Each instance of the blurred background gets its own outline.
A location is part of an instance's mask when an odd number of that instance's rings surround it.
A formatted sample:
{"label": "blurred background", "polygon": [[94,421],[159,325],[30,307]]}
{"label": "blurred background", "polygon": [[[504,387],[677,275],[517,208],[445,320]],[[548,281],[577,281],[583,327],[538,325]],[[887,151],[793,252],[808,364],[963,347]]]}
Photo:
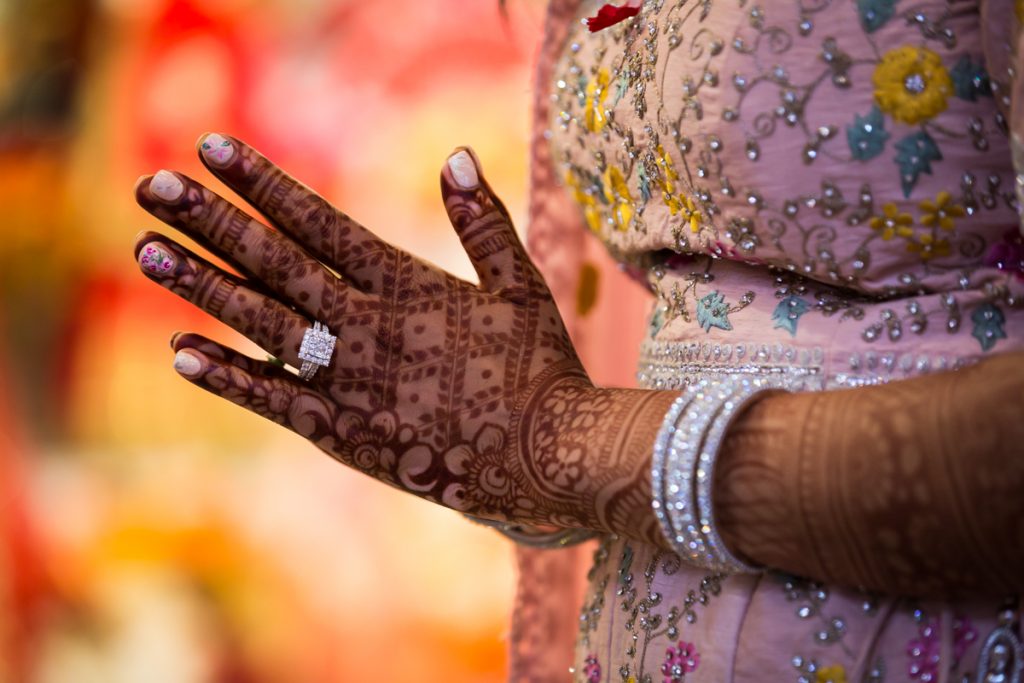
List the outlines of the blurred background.
{"label": "blurred background", "polygon": [[504,679],[509,608],[513,593],[512,548],[491,532],[347,470],[293,435],[192,387],[174,373],[168,341],[174,330],[194,330],[257,354],[258,350],[139,275],[130,250],[136,231],[162,228],[133,204],[132,187],[137,176],[164,168],[179,170],[228,192],[200,169],[193,143],[203,131],[231,132],[249,142],[382,236],[465,277],[472,272],[444,215],[436,176],[455,145],[473,145],[521,228],[525,223],[530,75],[542,23],[543,1],[515,0],[504,21],[494,0],[0,0],[0,681],[43,683],[354,681],[498,681]]}

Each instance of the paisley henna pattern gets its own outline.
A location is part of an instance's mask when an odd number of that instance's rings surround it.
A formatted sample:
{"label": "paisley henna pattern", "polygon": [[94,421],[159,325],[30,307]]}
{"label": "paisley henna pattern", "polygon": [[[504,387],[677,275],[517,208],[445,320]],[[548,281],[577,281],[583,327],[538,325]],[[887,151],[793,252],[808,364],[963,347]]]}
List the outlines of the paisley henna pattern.
{"label": "paisley henna pattern", "polygon": [[763,563],[799,575],[885,593],[935,597],[992,595],[998,597],[1024,590],[1024,518],[1020,492],[1024,489],[1024,424],[1019,415],[1024,399],[1024,354],[1014,353],[992,358],[963,370],[855,390],[771,396],[755,404],[735,426],[721,455],[715,482],[716,510],[722,531],[731,547]]}
{"label": "paisley henna pattern", "polygon": [[594,388],[579,362],[548,288],[521,246],[506,211],[483,180],[470,189],[459,187],[446,167],[441,180],[446,210],[479,275],[479,286],[458,279],[387,244],[233,138],[236,152],[229,164],[209,168],[271,220],[277,229],[268,228],[189,178],[179,176],[187,189],[177,201],[168,203],[152,195],[143,181],[136,192],[142,206],[165,222],[198,239],[248,277],[233,276],[160,235],[143,235],[136,249],[155,244],[176,264],[169,272],[142,268],[150,277],[230,325],[293,366],[304,330],[318,319],[340,337],[333,362],[306,384],[270,364],[260,363],[193,334],[176,337],[174,347],[199,359],[200,371],[187,379],[306,437],[341,462],[389,484],[457,510],[493,519],[621,531],[650,542],[659,539],[649,511],[650,491],[647,457],[672,393]]}

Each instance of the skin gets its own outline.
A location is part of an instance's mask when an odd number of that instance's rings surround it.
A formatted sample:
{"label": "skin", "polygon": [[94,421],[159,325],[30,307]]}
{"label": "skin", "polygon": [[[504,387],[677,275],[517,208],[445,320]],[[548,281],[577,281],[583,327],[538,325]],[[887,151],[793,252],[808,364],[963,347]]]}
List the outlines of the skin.
{"label": "skin", "polygon": [[[196,334],[180,334],[172,340],[173,349],[188,356],[178,370],[192,383],[297,432],[336,459],[381,481],[450,508],[489,519],[613,532],[667,548],[651,509],[651,447],[675,392],[595,388],[578,359],[547,287],[518,240],[507,212],[482,177],[471,187],[460,187],[446,164],[441,174],[441,193],[449,217],[478,274],[480,285],[460,280],[383,241],[238,140],[227,138],[236,152],[225,163],[222,151],[208,169],[270,221],[268,226],[181,173],[184,192],[171,202],[152,195],[148,175],[136,187],[137,202],[155,217],[193,238],[242,274],[227,273],[158,232],[141,233],[134,249],[143,274],[239,331],[288,365],[299,367],[298,349],[306,329],[318,320],[340,337],[331,363],[306,382],[278,365],[255,360]],[[961,371],[854,390],[761,397],[734,421],[720,452],[713,494],[721,534],[730,548],[750,561],[823,581],[909,596],[998,595],[1024,589],[1024,424],[1016,414],[1024,399],[1024,354],[1001,355]]]}
{"label": "skin", "polygon": [[383,241],[238,140],[227,138],[236,151],[230,160],[200,155],[209,170],[271,221],[269,227],[186,176],[177,174],[186,189],[170,203],[152,193],[148,176],[135,187],[138,203],[158,219],[192,237],[243,274],[241,278],[218,268],[160,233],[144,233],[137,238],[136,255],[144,274],[239,331],[291,367],[302,365],[297,353],[305,331],[317,320],[340,338],[331,362],[306,383],[279,367],[250,359],[198,335],[178,335],[172,346],[196,360],[184,375],[193,383],[295,431],[338,460],[388,484],[459,511],[486,518],[610,531],[625,529],[652,543],[660,537],[649,511],[650,494],[645,459],[673,393],[595,388],[582,368],[545,282],[528,258],[503,207],[483,179],[470,189],[459,186],[446,164],[440,178],[445,209],[481,280],[479,285],[460,280]]}

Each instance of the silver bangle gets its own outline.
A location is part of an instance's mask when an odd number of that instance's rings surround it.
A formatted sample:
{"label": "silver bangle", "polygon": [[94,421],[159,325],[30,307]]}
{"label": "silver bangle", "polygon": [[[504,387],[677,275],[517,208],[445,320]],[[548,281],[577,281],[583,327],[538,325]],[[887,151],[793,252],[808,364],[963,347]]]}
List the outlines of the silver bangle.
{"label": "silver bangle", "polygon": [[762,570],[742,560],[727,548],[715,525],[712,491],[717,456],[728,427],[746,404],[764,391],[776,388],[769,382],[759,378],[729,377],[721,380],[703,379],[688,386],[667,412],[655,442],[652,460],[653,509],[665,537],[680,556],[703,568],[728,573],[755,573]]}
{"label": "silver bangle", "polygon": [[[678,533],[672,523],[670,515],[669,493],[674,497],[680,492],[678,483],[670,483],[667,477],[669,452],[675,439],[676,429],[686,408],[692,400],[692,393],[685,391],[672,404],[666,414],[654,444],[652,456],[652,489],[653,493],[652,506],[656,518],[664,534],[674,545],[685,544],[686,538]],[[673,453],[673,462],[678,457],[677,453]]]}
{"label": "silver bangle", "polygon": [[535,548],[548,549],[563,548],[582,543],[598,536],[598,532],[587,529],[566,528],[547,531],[528,525],[509,522],[502,522],[481,518],[467,514],[463,515],[468,519],[476,523],[493,529],[520,545]]}

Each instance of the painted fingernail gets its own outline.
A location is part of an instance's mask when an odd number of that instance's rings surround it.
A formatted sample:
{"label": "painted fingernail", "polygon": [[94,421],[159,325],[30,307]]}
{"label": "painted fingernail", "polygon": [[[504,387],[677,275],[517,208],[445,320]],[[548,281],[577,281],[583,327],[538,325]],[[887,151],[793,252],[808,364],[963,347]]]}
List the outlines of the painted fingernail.
{"label": "painted fingernail", "polygon": [[231,161],[235,153],[235,149],[229,140],[218,134],[213,133],[206,136],[200,145],[200,149],[203,156],[210,164],[220,167],[225,166]]}
{"label": "painted fingernail", "polygon": [[139,253],[138,260],[141,267],[152,274],[161,275],[169,274],[173,271],[175,264],[174,256],[161,244],[155,242],[151,242],[142,247]]}
{"label": "painted fingernail", "polygon": [[192,353],[183,350],[176,353],[173,366],[176,371],[188,378],[194,378],[200,375],[202,371],[203,365],[200,359]]}
{"label": "painted fingernail", "polygon": [[465,189],[475,189],[479,183],[479,178],[475,165],[471,156],[464,149],[448,158],[448,164],[456,183]]}
{"label": "painted fingernail", "polygon": [[153,176],[150,182],[149,189],[153,195],[166,202],[174,202],[178,200],[184,192],[184,186],[181,180],[174,174],[165,170],[161,170]]}

